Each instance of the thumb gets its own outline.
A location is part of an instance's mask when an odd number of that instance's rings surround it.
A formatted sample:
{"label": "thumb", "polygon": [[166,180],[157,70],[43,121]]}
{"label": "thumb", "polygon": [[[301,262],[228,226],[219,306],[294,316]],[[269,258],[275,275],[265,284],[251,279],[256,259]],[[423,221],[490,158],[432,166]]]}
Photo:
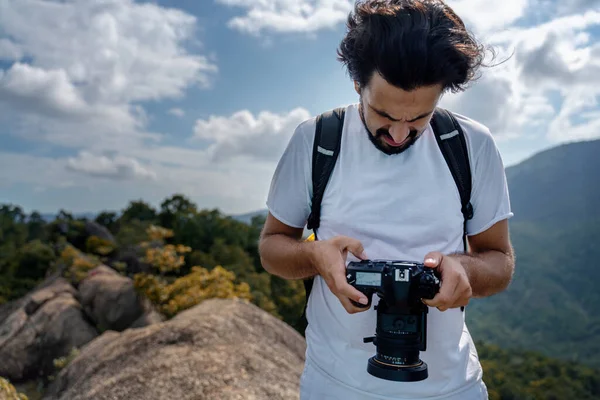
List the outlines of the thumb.
{"label": "thumb", "polygon": [[340,245],[340,250],[344,251],[348,251],[352,253],[356,258],[363,260],[367,259],[362,243],[358,240],[353,238],[347,237],[343,237]]}
{"label": "thumb", "polygon": [[429,252],[424,258],[424,265],[427,267],[431,268],[435,268],[441,264],[443,256],[443,254],[439,252]]}

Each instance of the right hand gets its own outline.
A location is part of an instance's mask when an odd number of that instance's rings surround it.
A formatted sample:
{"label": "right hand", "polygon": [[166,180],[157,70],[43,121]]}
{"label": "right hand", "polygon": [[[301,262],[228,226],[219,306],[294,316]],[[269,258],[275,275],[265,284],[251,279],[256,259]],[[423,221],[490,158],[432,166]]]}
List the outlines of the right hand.
{"label": "right hand", "polygon": [[331,291],[339,300],[348,313],[352,314],[368,310],[369,307],[360,308],[353,305],[350,300],[366,305],[368,301],[367,297],[361,292],[348,283],[346,277],[346,260],[349,251],[359,259],[363,260],[367,258],[364,252],[364,249],[360,241],[346,236],[337,236],[330,239],[324,240],[318,240],[313,243],[313,248],[312,255],[313,265],[320,275],[325,281]]}

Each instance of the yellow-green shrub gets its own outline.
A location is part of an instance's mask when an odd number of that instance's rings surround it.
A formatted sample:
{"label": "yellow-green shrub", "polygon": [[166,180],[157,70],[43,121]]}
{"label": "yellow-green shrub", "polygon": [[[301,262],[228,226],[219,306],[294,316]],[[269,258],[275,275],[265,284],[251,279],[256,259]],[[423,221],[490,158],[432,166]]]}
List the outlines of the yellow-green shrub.
{"label": "yellow-green shrub", "polygon": [[1,377],[0,378],[0,399],[5,400],[28,400],[28,397],[23,394],[19,394],[11,383],[7,380]]}
{"label": "yellow-green shrub", "polygon": [[134,286],[141,292],[154,304],[158,307],[159,311],[169,318],[184,310],[194,306],[209,298],[239,298],[249,301],[253,298],[250,293],[250,287],[245,283],[235,284],[235,275],[219,265],[210,271],[197,266],[192,268],[192,272],[169,283],[159,277],[146,274],[137,274],[134,279]]}
{"label": "yellow-green shrub", "polygon": [[73,283],[77,284],[86,277],[89,271],[100,265],[100,261],[89,255],[85,255],[75,248],[71,246],[67,245],[61,253],[59,259],[66,266],[65,277]]}
{"label": "yellow-green shrub", "polygon": [[95,254],[101,256],[106,256],[112,253],[115,249],[115,244],[108,240],[103,239],[96,236],[89,236],[86,241],[86,252],[88,253]]}

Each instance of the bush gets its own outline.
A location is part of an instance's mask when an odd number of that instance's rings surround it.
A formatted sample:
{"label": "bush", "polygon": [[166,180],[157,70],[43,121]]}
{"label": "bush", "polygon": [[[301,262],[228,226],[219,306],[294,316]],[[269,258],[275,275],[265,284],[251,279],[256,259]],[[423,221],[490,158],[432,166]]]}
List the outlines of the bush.
{"label": "bush", "polygon": [[100,265],[100,261],[89,255],[85,255],[72,246],[67,245],[61,253],[59,258],[61,262],[63,262],[66,267],[64,275],[70,282],[76,285],[88,276],[89,271]]}
{"label": "bush", "polygon": [[9,381],[1,377],[0,378],[0,399],[5,400],[28,400],[28,397],[23,394],[19,394],[14,387]]}
{"label": "bush", "polygon": [[153,275],[143,274],[136,274],[134,278],[134,287],[158,307],[159,311],[169,318],[171,318],[180,312],[196,305],[209,298],[238,298],[250,301],[252,297],[250,293],[250,288],[247,283],[235,284],[235,274],[218,266],[210,271],[200,267],[192,267],[192,272],[175,280],[169,284],[164,279]]}

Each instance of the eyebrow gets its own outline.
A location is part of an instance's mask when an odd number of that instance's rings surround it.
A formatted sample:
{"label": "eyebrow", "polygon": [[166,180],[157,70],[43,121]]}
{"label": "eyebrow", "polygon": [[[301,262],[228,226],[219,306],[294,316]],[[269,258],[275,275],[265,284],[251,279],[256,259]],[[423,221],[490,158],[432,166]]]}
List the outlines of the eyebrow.
{"label": "eyebrow", "polygon": [[[390,115],[383,111],[377,109],[370,105],[369,106],[370,108],[378,114],[392,121],[397,122],[401,121],[401,120],[391,117]],[[433,110],[432,110],[417,117],[413,119],[405,121],[408,122],[414,122],[427,116],[433,113]]]}

